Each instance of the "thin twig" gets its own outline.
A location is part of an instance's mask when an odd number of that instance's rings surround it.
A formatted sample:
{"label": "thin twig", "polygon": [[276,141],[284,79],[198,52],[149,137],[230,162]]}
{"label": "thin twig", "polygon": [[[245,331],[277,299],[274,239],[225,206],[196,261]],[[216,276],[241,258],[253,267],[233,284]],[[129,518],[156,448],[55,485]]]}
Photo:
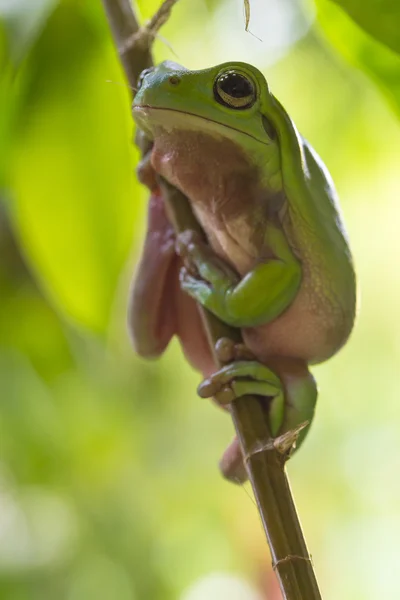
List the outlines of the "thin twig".
{"label": "thin twig", "polygon": [[[284,600],[321,600],[310,556],[308,552],[285,471],[288,445],[287,438],[275,441],[270,435],[266,410],[262,400],[255,396],[246,396],[232,403],[231,414],[245,460],[247,469],[271,552],[273,567],[278,577]],[[141,71],[151,65],[151,45],[155,33],[168,17],[172,6],[177,0],[166,0],[154,17],[145,27],[139,28],[129,0],[103,0],[113,34],[130,86],[134,89]],[[169,215],[177,233],[190,228],[202,232],[193,214],[188,200],[180,191],[161,179],[160,185]],[[203,322],[217,366],[218,362],[214,349],[218,338],[227,337],[237,342],[241,341],[240,331],[229,327],[217,319],[206,310],[202,310]]]}

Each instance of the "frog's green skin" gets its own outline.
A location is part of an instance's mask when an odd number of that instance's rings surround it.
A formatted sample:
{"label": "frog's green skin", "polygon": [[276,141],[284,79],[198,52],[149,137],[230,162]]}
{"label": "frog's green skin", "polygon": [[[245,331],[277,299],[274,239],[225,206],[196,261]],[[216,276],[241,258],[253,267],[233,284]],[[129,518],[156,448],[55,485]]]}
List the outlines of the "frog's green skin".
{"label": "frog's green skin", "polygon": [[[285,110],[270,92],[265,78],[255,67],[242,63],[229,63],[195,72],[168,62],[144,73],[133,107],[133,115],[139,127],[154,143],[149,160],[142,165],[142,173],[157,172],[188,197],[212,249],[187,232],[179,237],[178,251],[192,268],[181,270],[180,283],[184,291],[228,324],[242,328],[243,339],[256,357],[256,361],[237,361],[213,376],[210,357],[193,303],[181,296],[176,281],[181,264],[174,251],[172,230],[165,215],[155,179],[146,179],[153,193],[150,208],[148,237],[132,296],[130,320],[134,342],[139,352],[148,356],[162,352],[173,333],[177,333],[190,360],[208,379],[204,388],[218,398],[229,385],[234,397],[249,393],[272,397],[270,416],[273,433],[278,434],[312,419],[317,395],[315,383],[306,365],[327,360],[346,342],[353,325],[356,306],[356,289],[353,265],[333,183],[321,160],[299,133]],[[226,94],[221,98],[221,75],[229,80],[228,89],[235,76],[250,81],[251,100],[246,108],[226,105]]]}

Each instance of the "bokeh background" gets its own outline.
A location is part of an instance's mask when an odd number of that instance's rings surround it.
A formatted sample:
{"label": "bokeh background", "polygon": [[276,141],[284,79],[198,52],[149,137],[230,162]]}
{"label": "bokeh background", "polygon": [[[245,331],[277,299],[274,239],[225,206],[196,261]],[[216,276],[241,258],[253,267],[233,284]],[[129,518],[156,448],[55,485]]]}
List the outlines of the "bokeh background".
{"label": "bokeh background", "polygon": [[[135,356],[129,344],[125,318],[129,284],[143,239],[147,194],[135,179],[134,170],[138,157],[133,145],[130,98],[98,0],[0,0],[0,599],[10,600],[149,600],[280,599],[271,573],[268,551],[250,491],[227,483],[218,474],[217,461],[233,432],[228,416],[194,394],[200,377],[185,362],[175,341],[160,361],[148,363]],[[156,60],[170,58],[196,69],[231,60],[249,61],[263,70],[273,91],[329,167],[338,188],[357,266],[361,299],[358,320],[350,341],[337,357],[313,370],[321,388],[317,416],[307,443],[287,468],[325,600],[374,600],[399,594],[400,526],[400,323],[397,312],[400,305],[400,68],[398,28],[400,10],[392,0],[383,3],[343,1],[350,15],[328,0],[304,3],[299,0],[251,0],[251,34],[245,32],[242,0],[181,0],[155,44]],[[150,17],[159,4],[151,0],[139,2],[142,19]]]}

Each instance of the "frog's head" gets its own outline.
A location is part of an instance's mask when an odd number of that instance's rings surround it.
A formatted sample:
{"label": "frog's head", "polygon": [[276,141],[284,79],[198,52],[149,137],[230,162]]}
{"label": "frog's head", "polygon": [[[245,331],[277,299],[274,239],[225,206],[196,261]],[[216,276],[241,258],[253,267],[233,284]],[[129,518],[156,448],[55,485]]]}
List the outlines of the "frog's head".
{"label": "frog's head", "polygon": [[[278,186],[277,176],[280,170],[280,158],[279,143],[275,129],[268,117],[269,108],[273,99],[264,76],[256,68],[241,62],[227,63],[211,68],[198,71],[190,71],[175,63],[167,61],[158,66],[146,70],[142,73],[138,83],[138,89],[133,105],[134,119],[149,138],[157,140],[160,130],[169,134],[184,131],[186,135],[191,131],[221,139],[230,140],[250,157],[252,163],[258,163],[266,175],[268,170]],[[266,162],[270,167],[266,169]]]}
{"label": "frog's head", "polygon": [[187,177],[193,183],[200,173],[208,173],[215,189],[217,175],[221,181],[231,181],[233,175],[243,178],[246,173],[261,182],[263,187],[278,192],[282,189],[281,160],[278,135],[269,117],[274,101],[264,77],[256,68],[242,62],[228,63],[199,71],[191,71],[173,62],[167,61],[155,67],[144,70],[139,79],[137,92],[133,105],[133,115],[137,124],[154,143],[152,158],[153,167],[169,181],[187,192]]}

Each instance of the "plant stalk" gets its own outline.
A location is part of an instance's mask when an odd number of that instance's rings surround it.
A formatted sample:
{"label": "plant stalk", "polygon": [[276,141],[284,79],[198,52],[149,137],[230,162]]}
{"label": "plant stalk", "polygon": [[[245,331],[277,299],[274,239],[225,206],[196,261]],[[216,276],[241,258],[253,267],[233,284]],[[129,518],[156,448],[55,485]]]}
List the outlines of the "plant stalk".
{"label": "plant stalk", "polygon": [[[278,578],[284,600],[322,600],[291,492],[285,469],[285,463],[296,436],[295,431],[290,439],[274,440],[269,432],[268,417],[263,401],[258,396],[245,396],[234,401],[231,406],[231,414],[245,460],[248,474],[271,552],[273,568]],[[129,0],[102,0],[118,52],[131,88],[135,90],[138,78],[142,70],[152,65],[151,46],[158,29],[167,19],[176,0],[166,0],[154,17],[146,26],[140,28]],[[164,180],[160,180],[160,187],[165,201],[168,214],[177,233],[191,228],[204,235],[192,212],[188,199],[179,191]],[[220,367],[215,351],[215,344],[222,337],[227,337],[237,342],[241,342],[240,330],[231,328],[200,306],[205,329],[215,360],[216,366]]]}

